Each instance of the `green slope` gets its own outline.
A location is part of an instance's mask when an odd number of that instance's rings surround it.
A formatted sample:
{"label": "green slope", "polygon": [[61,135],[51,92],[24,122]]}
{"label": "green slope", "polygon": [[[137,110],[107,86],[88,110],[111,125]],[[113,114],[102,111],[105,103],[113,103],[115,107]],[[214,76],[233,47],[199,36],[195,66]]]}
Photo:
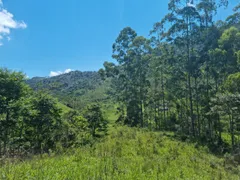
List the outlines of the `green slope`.
{"label": "green slope", "polygon": [[46,156],[42,158],[37,157],[33,159],[18,163],[11,163],[6,165],[0,169],[1,179],[45,179],[57,180],[96,179],[117,179],[122,180],[133,179],[137,179],[141,180],[146,179],[224,179],[230,180],[240,178],[240,167],[234,167],[225,160],[214,156],[208,153],[204,148],[196,149],[193,144],[181,142],[168,137],[162,133],[156,133],[143,130],[133,129],[125,127],[111,128],[108,136],[101,142],[96,143],[93,147],[85,147],[75,150],[74,152],[59,156]]}
{"label": "green slope", "polygon": [[34,90],[46,90],[50,92],[53,96],[58,98],[62,103],[72,108],[79,110],[85,107],[85,106],[94,102],[99,102],[106,101],[108,98],[107,92],[109,91],[110,85],[110,81],[103,81],[98,73],[89,71],[89,72],[74,71],[69,73],[53,77],[43,78],[39,77],[35,77],[26,81]]}

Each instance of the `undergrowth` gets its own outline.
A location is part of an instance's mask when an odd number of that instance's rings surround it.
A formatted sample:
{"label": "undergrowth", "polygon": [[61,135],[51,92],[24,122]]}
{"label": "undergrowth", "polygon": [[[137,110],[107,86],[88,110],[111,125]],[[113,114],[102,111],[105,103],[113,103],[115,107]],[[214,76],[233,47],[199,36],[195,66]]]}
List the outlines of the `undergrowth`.
{"label": "undergrowth", "polygon": [[209,154],[207,148],[201,147],[196,148],[193,143],[181,142],[168,137],[162,133],[156,132],[149,132],[148,130],[124,127],[117,127],[110,130],[109,135],[105,137],[102,141],[97,143],[92,146],[86,146],[67,153],[63,155],[44,155],[43,157],[37,156],[30,160],[26,160],[22,162],[7,162],[4,166],[0,168],[0,179],[19,180],[31,179],[46,180],[54,180],[97,179],[101,180],[110,179],[108,180],[117,179],[121,180],[134,179],[186,179],[240,179],[240,167],[232,165],[222,158]]}

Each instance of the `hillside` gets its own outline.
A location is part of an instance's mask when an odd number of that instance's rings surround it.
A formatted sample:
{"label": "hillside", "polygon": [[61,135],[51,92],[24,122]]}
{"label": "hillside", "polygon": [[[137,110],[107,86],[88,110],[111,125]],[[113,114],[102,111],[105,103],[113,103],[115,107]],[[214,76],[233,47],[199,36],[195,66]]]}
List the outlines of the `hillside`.
{"label": "hillside", "polygon": [[27,83],[34,89],[46,88],[54,92],[60,91],[63,92],[72,92],[76,90],[77,89],[85,89],[89,90],[94,89],[100,85],[102,81],[100,77],[97,72],[90,72],[92,71],[85,72],[77,71],[73,71],[71,72],[66,74],[58,75],[60,76],[49,77],[43,78],[45,77],[35,77],[29,80],[27,80]]}
{"label": "hillside", "polygon": [[51,155],[50,158],[47,154],[44,158],[37,157],[31,160],[7,164],[0,169],[1,179],[14,179],[18,180],[25,179],[50,179],[54,180],[61,179],[137,179],[229,179],[240,179],[240,167],[234,167],[229,160],[219,158],[210,154],[207,150],[207,148],[199,147],[193,144],[176,140],[170,133],[157,133],[144,130],[140,130],[136,128],[119,127],[111,129],[110,134],[101,141],[93,145],[93,147],[82,147],[71,153],[59,156]]}
{"label": "hillside", "polygon": [[75,109],[80,109],[86,105],[92,102],[100,101],[105,100],[107,96],[106,92],[109,87],[109,83],[107,81],[103,81],[98,73],[89,71],[88,72],[75,71],[68,73],[53,77],[35,77],[26,81],[34,90],[45,90],[49,91],[52,95],[56,97],[63,103]]}
{"label": "hillside", "polygon": [[[4,48],[2,53],[4,61],[0,63],[6,67],[0,67],[0,180],[115,180],[173,180],[177,179],[192,180],[240,180],[240,3],[227,0],[180,0],[133,2],[126,4],[121,1],[112,3],[112,8],[99,1],[93,3],[80,3],[84,11],[75,9],[77,1],[64,3],[66,11],[62,12],[60,7],[48,4],[50,15],[41,16],[43,7],[37,4],[39,11],[30,11],[40,14],[35,29],[33,21],[29,19],[29,30],[21,39],[15,34],[10,35],[11,29],[28,28],[24,21],[12,20],[15,16],[2,7],[6,0],[0,0],[0,50]],[[88,15],[95,17],[99,15],[102,25],[97,25],[97,20],[88,19]],[[50,77],[35,77],[27,80],[27,75],[32,76],[38,75],[45,76],[50,69]],[[85,72],[71,71],[71,67],[89,69]],[[117,19],[118,13],[116,7],[120,7],[121,17]],[[37,16],[25,15],[24,17],[32,18]],[[158,20],[149,28],[154,19]],[[9,45],[1,47],[10,40]],[[105,22],[111,22],[109,28]],[[49,11],[44,7],[44,13]],[[84,12],[80,17],[78,12]],[[138,18],[144,13],[144,18]],[[32,38],[33,32],[38,32]],[[20,73],[17,69],[26,71]],[[122,27],[123,23],[129,26]]]}

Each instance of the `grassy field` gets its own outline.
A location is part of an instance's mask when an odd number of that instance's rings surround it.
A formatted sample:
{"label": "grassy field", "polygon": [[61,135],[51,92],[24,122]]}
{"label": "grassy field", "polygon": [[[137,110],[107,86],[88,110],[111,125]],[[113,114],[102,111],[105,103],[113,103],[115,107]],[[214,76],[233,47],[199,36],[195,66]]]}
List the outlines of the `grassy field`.
{"label": "grassy field", "polygon": [[158,133],[124,127],[112,128],[108,135],[100,142],[91,147],[83,147],[67,153],[63,155],[46,155],[21,162],[8,162],[0,168],[0,179],[19,180],[33,179],[44,180],[54,180],[97,179],[101,180],[110,179],[108,180],[117,179],[121,180],[134,179],[217,179],[240,179],[240,167],[235,167],[226,163],[224,159],[219,158],[209,154],[205,148],[196,149],[193,144],[183,143],[166,136],[162,133]]}

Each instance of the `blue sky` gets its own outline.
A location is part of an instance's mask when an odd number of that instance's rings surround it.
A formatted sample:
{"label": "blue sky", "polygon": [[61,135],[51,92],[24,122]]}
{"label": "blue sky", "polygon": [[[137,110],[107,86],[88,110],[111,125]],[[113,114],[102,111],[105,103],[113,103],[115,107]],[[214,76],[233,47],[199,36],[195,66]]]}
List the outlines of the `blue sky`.
{"label": "blue sky", "polygon": [[[0,0],[0,66],[24,72],[30,77],[37,76],[48,76],[51,72],[57,74],[69,69],[85,71],[88,70],[97,70],[102,67],[103,62],[111,60],[112,46],[121,29],[127,26],[131,26],[140,35],[147,36],[154,23],[160,20],[167,12],[167,6],[168,0],[83,0],[70,0],[66,1],[54,0],[3,0],[2,5]],[[238,0],[230,0],[230,5],[227,11],[222,9],[217,17],[223,19],[231,12],[232,7],[240,1]],[[1,21],[5,23],[5,26],[1,25]]]}

